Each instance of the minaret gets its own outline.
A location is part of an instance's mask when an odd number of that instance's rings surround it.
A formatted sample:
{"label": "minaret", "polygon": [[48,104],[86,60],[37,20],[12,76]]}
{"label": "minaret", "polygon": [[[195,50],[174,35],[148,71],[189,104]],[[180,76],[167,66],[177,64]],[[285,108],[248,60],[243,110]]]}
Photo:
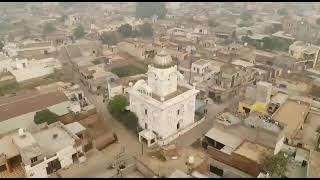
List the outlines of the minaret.
{"label": "minaret", "polygon": [[148,70],[148,84],[151,88],[153,93],[161,97],[164,97],[176,91],[177,90],[178,76],[177,66],[176,66],[171,57],[171,56],[166,53],[165,48],[162,48],[162,50],[155,57],[153,61],[152,65],[149,65]]}

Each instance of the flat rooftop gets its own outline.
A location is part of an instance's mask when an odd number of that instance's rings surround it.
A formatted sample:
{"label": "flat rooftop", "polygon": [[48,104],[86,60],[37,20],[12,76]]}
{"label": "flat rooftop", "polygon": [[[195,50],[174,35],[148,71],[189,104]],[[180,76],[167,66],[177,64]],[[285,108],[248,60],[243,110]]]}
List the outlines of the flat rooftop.
{"label": "flat rooftop", "polygon": [[[7,159],[17,156],[19,153],[19,152],[16,147],[13,143],[12,140],[13,134],[9,134],[0,139],[0,154],[5,154]],[[1,159],[0,161],[0,165],[2,165]]]}
{"label": "flat rooftop", "polygon": [[240,144],[244,140],[234,135],[228,133],[216,128],[212,128],[212,129],[208,131],[205,135],[207,137],[221,143],[234,149],[236,149]]}
{"label": "flat rooftop", "polygon": [[242,143],[233,153],[241,155],[245,157],[258,163],[258,164],[262,164],[263,161],[265,156],[271,155],[273,154],[273,150],[265,147],[261,145],[252,143],[247,141],[246,141]]}
{"label": "flat rooftop", "polygon": [[[191,89],[186,88],[188,87],[178,86],[177,89],[178,90],[164,97],[165,101],[175,97],[181,94],[182,94],[187,91]],[[161,97],[153,93],[152,95],[152,99],[153,98],[161,102]]]}
{"label": "flat rooftop", "polygon": [[19,98],[21,99],[16,99],[13,101],[1,104],[0,105],[0,122],[3,121],[31,112],[37,111],[63,102],[68,101],[68,99],[63,92],[56,91],[54,92],[50,92],[42,94],[38,94],[24,97]]}
{"label": "flat rooftop", "polygon": [[209,60],[207,60],[201,59],[197,61],[192,64],[200,65],[204,65],[210,62]]}
{"label": "flat rooftop", "polygon": [[255,142],[267,147],[274,148],[276,144],[278,139],[278,135],[272,132],[264,130],[265,129],[259,129],[259,132],[256,128],[252,128],[248,126],[241,124],[241,123],[229,126],[226,126],[216,121],[215,120],[213,126],[218,129],[219,129],[225,133],[232,134],[232,135],[242,139],[245,139],[251,142]]}
{"label": "flat rooftop", "polygon": [[73,146],[75,142],[74,138],[66,131],[61,127],[57,126],[52,127],[38,132],[33,134],[33,135],[35,139],[39,145],[43,153],[47,155],[51,155],[69,146]]}
{"label": "flat rooftop", "polygon": [[287,125],[287,135],[291,138],[295,136],[297,132],[304,122],[310,107],[308,104],[304,103],[299,103],[295,101],[291,100],[287,100],[273,115],[272,118],[277,121],[278,121]]}

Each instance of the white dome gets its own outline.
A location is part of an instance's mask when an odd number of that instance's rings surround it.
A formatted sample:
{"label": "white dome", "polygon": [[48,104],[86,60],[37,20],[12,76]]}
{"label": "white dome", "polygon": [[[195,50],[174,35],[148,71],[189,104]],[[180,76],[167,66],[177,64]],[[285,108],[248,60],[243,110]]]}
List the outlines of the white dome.
{"label": "white dome", "polygon": [[160,51],[161,52],[157,54],[154,59],[154,64],[155,66],[164,68],[169,67],[173,65],[172,57],[166,53],[165,48],[164,48]]}

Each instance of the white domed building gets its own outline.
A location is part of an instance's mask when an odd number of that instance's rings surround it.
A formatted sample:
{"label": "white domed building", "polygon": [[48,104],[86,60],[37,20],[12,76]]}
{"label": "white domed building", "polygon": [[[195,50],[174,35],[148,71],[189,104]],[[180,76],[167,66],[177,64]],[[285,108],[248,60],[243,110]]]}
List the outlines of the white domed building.
{"label": "white domed building", "polygon": [[176,134],[194,123],[195,111],[195,104],[196,96],[199,91],[193,87],[183,82],[183,75],[177,70],[177,66],[172,59],[170,55],[167,54],[164,48],[156,55],[152,64],[148,66],[148,73],[147,71],[148,78],[147,82],[143,80],[138,81],[129,89],[129,100],[130,102],[129,109],[136,114],[139,120],[139,125],[144,130],[139,133],[139,141],[145,141],[150,146],[154,144],[158,141],[160,145],[164,145],[170,142]]}

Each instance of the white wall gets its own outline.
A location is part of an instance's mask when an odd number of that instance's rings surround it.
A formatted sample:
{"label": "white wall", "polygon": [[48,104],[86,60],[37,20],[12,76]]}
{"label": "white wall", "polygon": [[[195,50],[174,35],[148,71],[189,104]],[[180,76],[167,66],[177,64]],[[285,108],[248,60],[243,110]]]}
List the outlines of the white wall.
{"label": "white wall", "polygon": [[120,84],[119,86],[113,87],[111,88],[109,85],[108,89],[108,93],[109,99],[110,99],[117,95],[122,95],[123,93],[123,88]]}
{"label": "white wall", "polygon": [[151,88],[152,89],[152,93],[154,93],[161,97],[161,96],[165,96],[176,91],[177,90],[178,80],[178,75],[177,66],[175,66],[165,69],[160,69],[153,67],[149,66],[148,75],[148,84]]}
{"label": "white wall", "polygon": [[46,178],[48,177],[46,169],[47,165],[48,167],[47,160],[45,160],[45,161],[32,167],[29,165],[24,167],[25,169],[25,174],[27,178]]}
{"label": "white wall", "polygon": [[276,144],[274,151],[274,154],[278,154],[276,153],[280,152],[281,148],[282,149],[284,142],[285,137],[282,137]]}
{"label": "white wall", "polygon": [[57,155],[60,161],[62,169],[63,168],[64,168],[68,167],[73,164],[73,161],[72,156],[75,152],[76,154],[76,149],[75,149],[71,146],[69,146],[65,148],[58,152]]}
{"label": "white wall", "polygon": [[[139,120],[139,125],[143,128],[145,128],[145,123],[149,124],[148,125],[148,129],[152,130],[159,134],[160,137],[166,138],[171,135],[175,134],[178,130],[177,129],[177,125],[179,121],[181,122],[179,130],[193,123],[195,114],[195,98],[196,94],[185,97],[171,105],[162,110],[160,107],[155,105],[147,100],[147,99],[140,96],[130,95],[130,111],[135,112]],[[147,109],[147,115],[145,115],[145,109]],[[179,108],[179,116],[177,112]]]}
{"label": "white wall", "polygon": [[75,149],[71,146],[69,146],[56,153],[58,154],[57,155],[48,159],[44,158],[44,161],[32,167],[29,165],[25,166],[25,171],[26,177],[31,178],[47,178],[48,176],[46,169],[48,167],[48,163],[58,158],[61,164],[61,168],[65,168],[73,164],[72,155],[72,154],[76,153],[76,149]]}

